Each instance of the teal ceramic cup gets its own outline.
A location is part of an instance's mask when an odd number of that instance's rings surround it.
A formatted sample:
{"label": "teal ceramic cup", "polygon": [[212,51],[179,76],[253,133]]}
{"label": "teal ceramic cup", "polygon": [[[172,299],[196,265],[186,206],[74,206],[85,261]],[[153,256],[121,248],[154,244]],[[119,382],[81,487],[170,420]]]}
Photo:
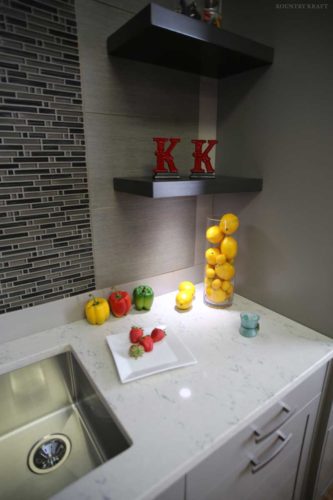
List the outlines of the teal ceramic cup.
{"label": "teal ceramic cup", "polygon": [[260,317],[258,314],[254,313],[246,312],[244,312],[240,314],[241,320],[241,325],[239,330],[241,335],[245,337],[253,337],[257,335],[259,328],[259,321]]}

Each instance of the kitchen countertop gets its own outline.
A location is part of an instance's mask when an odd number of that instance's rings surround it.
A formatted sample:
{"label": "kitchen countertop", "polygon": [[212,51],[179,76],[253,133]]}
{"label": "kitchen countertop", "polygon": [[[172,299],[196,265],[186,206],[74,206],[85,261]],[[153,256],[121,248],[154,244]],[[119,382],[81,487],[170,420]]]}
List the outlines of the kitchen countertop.
{"label": "kitchen countertop", "polygon": [[[0,350],[0,374],[5,372],[72,348],[121,423],[133,444],[125,451],[72,484],[52,498],[59,500],[71,499],[90,500],[148,500],[152,499],[243,428],[254,418],[333,357],[333,340],[248,300],[236,295],[233,306],[224,310],[207,307],[202,301],[202,287],[198,286],[193,308],[185,313],[174,310],[175,292],[156,297],[151,311],[143,313],[134,310],[123,319],[111,318],[103,326],[92,326],[82,320],[3,344]],[[164,324],[177,333],[198,360],[198,364],[165,372],[124,384],[120,383],[112,356],[105,339],[107,335],[128,331],[133,324],[145,327],[154,324]],[[243,338],[238,331],[241,311],[255,311],[261,315],[259,335],[254,338]]]}

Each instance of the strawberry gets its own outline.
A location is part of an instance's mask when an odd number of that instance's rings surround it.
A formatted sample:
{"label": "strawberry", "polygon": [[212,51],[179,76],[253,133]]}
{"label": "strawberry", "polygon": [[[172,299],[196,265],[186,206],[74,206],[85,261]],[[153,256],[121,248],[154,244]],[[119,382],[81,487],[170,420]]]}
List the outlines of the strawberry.
{"label": "strawberry", "polygon": [[130,357],[134,357],[136,359],[144,354],[144,348],[140,345],[136,344],[132,344],[129,349],[129,355]]}
{"label": "strawberry", "polygon": [[134,326],[132,326],[132,327],[129,334],[131,343],[138,343],[143,336],[143,332],[144,333],[142,328]]}
{"label": "strawberry", "polygon": [[152,337],[149,335],[145,335],[147,336],[143,336],[139,341],[140,343],[143,347],[145,351],[145,352],[149,352],[153,350],[154,343]]}
{"label": "strawberry", "polygon": [[165,330],[164,330],[160,328],[154,328],[151,333],[151,336],[153,340],[153,342],[157,342],[162,340],[166,335]]}

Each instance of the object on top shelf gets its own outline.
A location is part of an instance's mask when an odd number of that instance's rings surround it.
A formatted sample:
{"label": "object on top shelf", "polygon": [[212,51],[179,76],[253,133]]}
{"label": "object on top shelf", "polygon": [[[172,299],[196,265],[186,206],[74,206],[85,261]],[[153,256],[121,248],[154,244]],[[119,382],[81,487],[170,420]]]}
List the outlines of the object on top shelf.
{"label": "object on top shelf", "polygon": [[212,77],[223,77],[255,68],[271,64],[273,60],[273,49],[267,46],[224,30],[218,30],[202,22],[174,12],[152,3],[145,8],[114,33],[108,39],[108,50],[111,55],[171,68]]}
{"label": "object on top shelf", "polygon": [[206,194],[233,193],[240,192],[256,192],[261,191],[263,182],[261,178],[230,177],[226,176],[218,176],[214,179],[191,179],[184,177],[179,180],[154,180],[150,177],[138,177],[114,178],[113,181],[115,191],[155,198],[161,198],[185,196],[196,196]]}
{"label": "object on top shelf", "polygon": [[205,0],[205,6],[203,10],[202,16],[202,20],[207,23],[212,25],[220,29],[222,25],[221,0]]}
{"label": "object on top shelf", "polygon": [[176,11],[191,18],[196,19],[201,19],[201,17],[199,11],[198,11],[196,2],[191,0],[179,0],[179,7]]}

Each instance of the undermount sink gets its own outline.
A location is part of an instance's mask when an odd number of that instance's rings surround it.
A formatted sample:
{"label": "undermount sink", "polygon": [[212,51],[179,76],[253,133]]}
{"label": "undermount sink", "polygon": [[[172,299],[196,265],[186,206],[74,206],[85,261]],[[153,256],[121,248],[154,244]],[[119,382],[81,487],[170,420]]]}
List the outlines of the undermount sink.
{"label": "undermount sink", "polygon": [[132,443],[89,379],[72,352],[68,351],[4,374],[0,376],[0,499],[5,500],[44,500],[87,473],[127,449]]}

